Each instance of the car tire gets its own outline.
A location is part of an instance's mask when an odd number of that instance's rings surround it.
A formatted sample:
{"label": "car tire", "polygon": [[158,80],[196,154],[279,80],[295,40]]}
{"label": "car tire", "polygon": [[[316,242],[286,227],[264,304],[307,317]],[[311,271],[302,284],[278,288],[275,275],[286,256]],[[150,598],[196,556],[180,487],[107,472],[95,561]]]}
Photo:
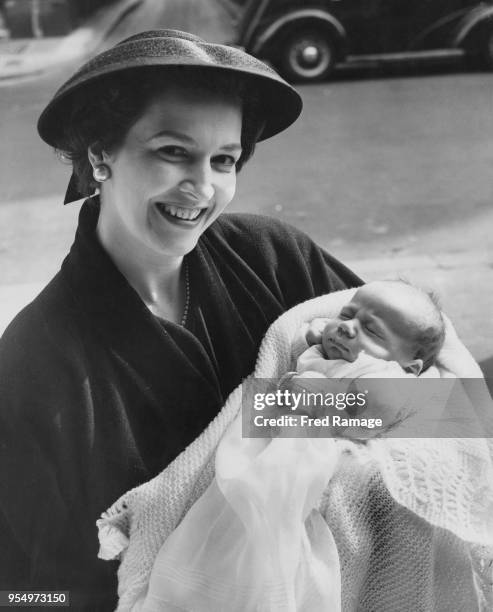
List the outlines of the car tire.
{"label": "car tire", "polygon": [[290,81],[301,82],[319,81],[327,78],[334,68],[335,62],[335,46],[329,34],[318,29],[307,29],[290,35],[286,40],[282,48],[279,66],[280,70],[285,78]]}
{"label": "car tire", "polygon": [[484,69],[489,70],[493,70],[493,26],[485,29],[481,37],[480,46],[480,54],[481,64]]}

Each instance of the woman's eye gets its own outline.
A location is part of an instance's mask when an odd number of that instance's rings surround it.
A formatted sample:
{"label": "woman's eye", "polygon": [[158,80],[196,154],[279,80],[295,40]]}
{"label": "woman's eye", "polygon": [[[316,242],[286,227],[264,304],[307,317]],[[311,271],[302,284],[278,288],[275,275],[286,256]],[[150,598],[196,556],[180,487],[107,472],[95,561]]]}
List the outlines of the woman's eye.
{"label": "woman's eye", "polygon": [[231,170],[235,165],[237,160],[233,156],[224,154],[225,155],[219,155],[214,157],[212,161],[214,165],[219,167],[225,170]]}
{"label": "woman's eye", "polygon": [[347,320],[351,318],[349,314],[343,311],[341,313],[340,311],[339,317],[340,319],[344,319]]}
{"label": "woman's eye", "polygon": [[181,159],[187,157],[187,151],[181,147],[177,146],[170,145],[159,148],[159,152],[164,155],[171,158]]}

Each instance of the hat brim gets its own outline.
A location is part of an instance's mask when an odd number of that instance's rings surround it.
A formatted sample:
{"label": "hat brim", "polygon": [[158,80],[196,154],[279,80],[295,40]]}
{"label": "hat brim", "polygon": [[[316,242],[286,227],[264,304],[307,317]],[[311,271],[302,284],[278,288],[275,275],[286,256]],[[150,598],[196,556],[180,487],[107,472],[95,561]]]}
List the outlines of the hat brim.
{"label": "hat brim", "polygon": [[72,100],[85,89],[111,75],[116,75],[146,67],[158,67],[163,70],[170,67],[179,67],[188,71],[218,71],[248,80],[248,91],[254,92],[264,126],[258,140],[264,140],[284,130],[298,118],[302,109],[302,100],[297,91],[264,63],[234,47],[207,43],[192,35],[175,31],[164,30],[144,33],[131,38],[100,54],[86,64],[58,90],[54,97],[41,114],[38,123],[38,131],[42,139],[56,148],[62,139]]}

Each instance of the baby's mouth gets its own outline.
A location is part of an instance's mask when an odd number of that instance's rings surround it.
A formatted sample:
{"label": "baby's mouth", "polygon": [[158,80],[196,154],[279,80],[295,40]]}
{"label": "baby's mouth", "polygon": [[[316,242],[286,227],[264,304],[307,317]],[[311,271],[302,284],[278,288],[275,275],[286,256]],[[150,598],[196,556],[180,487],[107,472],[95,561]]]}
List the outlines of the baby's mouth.
{"label": "baby's mouth", "polygon": [[161,202],[157,202],[156,206],[162,216],[178,221],[192,223],[197,222],[200,217],[204,214],[207,208],[195,208],[183,207],[172,204],[168,204]]}
{"label": "baby's mouth", "polygon": [[328,339],[330,343],[344,353],[350,353],[349,349],[348,349],[340,342],[333,337],[329,337]]}
{"label": "baby's mouth", "polygon": [[326,339],[327,345],[325,349],[329,359],[341,359],[348,362],[353,362],[355,358],[352,353],[352,351],[348,348],[341,342],[332,336],[328,336]]}

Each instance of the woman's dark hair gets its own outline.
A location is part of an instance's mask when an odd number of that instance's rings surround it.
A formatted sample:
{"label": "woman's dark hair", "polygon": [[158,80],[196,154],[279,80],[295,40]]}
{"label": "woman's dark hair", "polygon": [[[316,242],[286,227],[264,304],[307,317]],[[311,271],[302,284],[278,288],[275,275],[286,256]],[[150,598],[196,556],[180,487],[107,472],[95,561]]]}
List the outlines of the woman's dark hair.
{"label": "woman's dark hair", "polygon": [[181,66],[173,67],[145,67],[126,71],[102,78],[92,86],[73,94],[69,111],[64,119],[63,135],[56,148],[61,158],[71,162],[80,193],[91,194],[98,185],[92,175],[92,168],[88,158],[88,147],[96,147],[98,151],[112,151],[122,143],[128,131],[139,118],[152,98],[164,90],[168,83],[192,90],[218,95],[228,100],[238,101],[241,105],[243,114],[241,143],[243,152],[236,165],[237,172],[252,155],[264,125],[258,101],[245,76],[238,77],[234,72],[202,69],[198,70]]}

